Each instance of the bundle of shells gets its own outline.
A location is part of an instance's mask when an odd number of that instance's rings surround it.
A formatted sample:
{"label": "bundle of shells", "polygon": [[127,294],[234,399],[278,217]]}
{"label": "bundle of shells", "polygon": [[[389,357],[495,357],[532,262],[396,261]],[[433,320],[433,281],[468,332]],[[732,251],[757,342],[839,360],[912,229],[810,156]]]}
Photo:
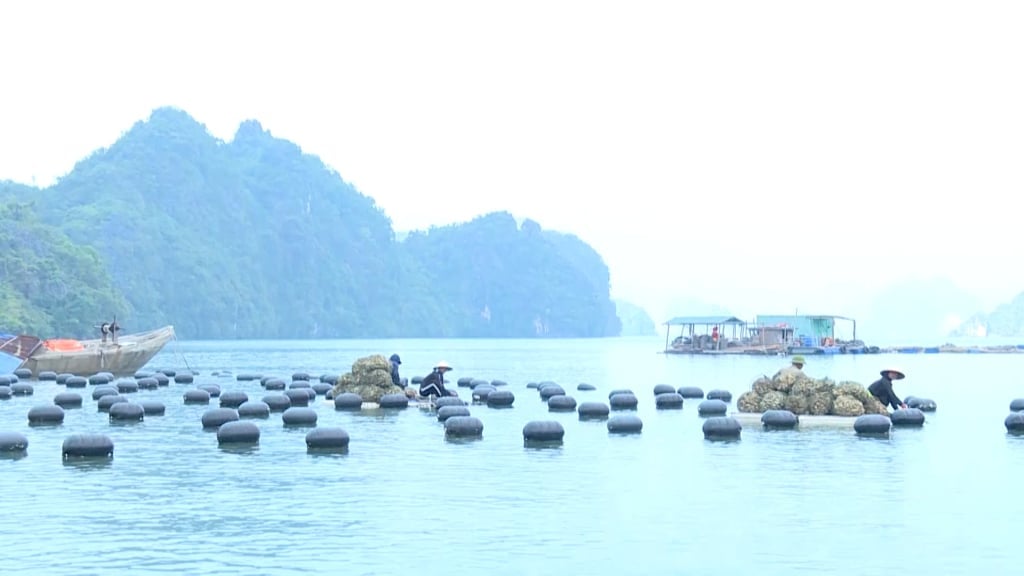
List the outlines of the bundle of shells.
{"label": "bundle of shells", "polygon": [[852,417],[867,414],[888,414],[886,407],[873,397],[863,385],[850,381],[836,383],[828,378],[818,379],[811,378],[801,371],[786,367],[771,378],[764,376],[755,381],[750,390],[741,394],[737,400],[737,405],[740,412],[755,413],[781,409],[788,410],[798,415],[831,415]]}

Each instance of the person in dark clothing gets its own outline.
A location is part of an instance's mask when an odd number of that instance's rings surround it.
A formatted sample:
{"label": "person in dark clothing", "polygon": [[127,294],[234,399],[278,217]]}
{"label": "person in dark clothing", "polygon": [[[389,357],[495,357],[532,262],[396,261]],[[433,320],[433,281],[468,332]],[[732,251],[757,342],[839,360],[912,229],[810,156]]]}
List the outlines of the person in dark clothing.
{"label": "person in dark clothing", "polygon": [[399,367],[402,363],[399,354],[392,354],[390,357],[390,372],[393,383],[396,386],[402,386],[401,379],[399,372]]}
{"label": "person in dark clothing", "polygon": [[885,406],[892,406],[893,409],[903,409],[907,408],[906,404],[894,393],[892,381],[904,379],[905,375],[901,371],[893,369],[888,369],[880,372],[882,377],[869,386],[868,391],[880,402]]}
{"label": "person in dark clothing", "polygon": [[424,378],[420,385],[419,392],[420,396],[426,397],[435,396],[439,397],[450,396],[458,396],[453,391],[449,391],[445,388],[444,381],[444,374],[452,369],[446,362],[441,361],[434,367],[433,371]]}

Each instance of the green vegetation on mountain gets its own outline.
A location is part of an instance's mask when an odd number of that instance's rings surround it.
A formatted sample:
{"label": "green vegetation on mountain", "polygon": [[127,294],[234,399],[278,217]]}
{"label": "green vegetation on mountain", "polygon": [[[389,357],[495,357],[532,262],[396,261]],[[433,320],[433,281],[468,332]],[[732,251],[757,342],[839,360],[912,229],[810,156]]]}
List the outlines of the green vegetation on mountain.
{"label": "green vegetation on mountain", "polygon": [[[577,237],[544,230],[529,220],[520,227],[508,213],[489,214],[466,223],[414,232],[399,242],[384,211],[329,168],[291,142],[275,138],[254,121],[243,122],[231,142],[218,141],[184,111],[164,107],[133,127],[110,147],[93,153],[53,186],[42,190],[10,183],[0,186],[0,200],[32,203],[40,219],[21,235],[36,243],[18,257],[25,263],[51,253],[66,286],[81,286],[74,303],[54,302],[35,294],[34,287],[3,279],[0,294],[13,302],[0,317],[0,330],[32,332],[47,336],[75,334],[116,313],[126,332],[173,324],[185,338],[454,337],[587,337],[617,335],[621,326],[609,296],[609,272],[601,257]],[[43,282],[39,266],[17,268],[20,282]],[[71,264],[91,257],[92,270]]]}
{"label": "green vegetation on mountain", "polygon": [[[50,335],[61,333],[80,337],[94,332],[93,326],[118,314],[123,315],[128,307],[115,289],[97,253],[92,249],[75,245],[57,228],[42,224],[29,204],[9,200],[0,205],[0,332],[31,332]],[[3,189],[0,195],[8,198],[25,192],[11,185],[1,185]]]}
{"label": "green vegetation on mountain", "polygon": [[616,307],[618,317],[620,318],[622,325],[621,336],[651,336],[657,334],[655,322],[643,308],[629,302],[621,300],[615,300],[614,303]]}

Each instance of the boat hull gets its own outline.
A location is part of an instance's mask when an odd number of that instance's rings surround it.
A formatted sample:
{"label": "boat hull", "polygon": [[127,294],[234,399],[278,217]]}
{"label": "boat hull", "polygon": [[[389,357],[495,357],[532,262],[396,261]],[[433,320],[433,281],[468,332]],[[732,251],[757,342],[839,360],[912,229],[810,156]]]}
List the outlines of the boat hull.
{"label": "boat hull", "polygon": [[153,331],[122,336],[116,345],[109,342],[105,344],[98,340],[90,340],[82,341],[82,350],[57,351],[41,348],[21,363],[20,367],[30,369],[34,375],[44,371],[87,376],[101,372],[108,372],[118,376],[132,375],[148,363],[175,335],[173,327],[168,326]]}

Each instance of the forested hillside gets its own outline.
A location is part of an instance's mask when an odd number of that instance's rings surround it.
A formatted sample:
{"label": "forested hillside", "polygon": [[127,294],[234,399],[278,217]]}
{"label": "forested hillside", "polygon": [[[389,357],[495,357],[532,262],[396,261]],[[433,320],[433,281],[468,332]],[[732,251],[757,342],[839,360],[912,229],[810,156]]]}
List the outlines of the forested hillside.
{"label": "forested hillside", "polygon": [[[21,285],[4,276],[1,293],[21,295],[0,320],[0,331],[30,331],[46,336],[78,332],[115,313],[127,332],[173,324],[184,338],[449,337],[617,336],[621,327],[609,295],[609,271],[599,255],[574,236],[544,230],[530,220],[519,227],[509,213],[490,214],[466,223],[412,233],[400,243],[382,209],[316,158],[292,143],[274,137],[253,120],[243,123],[230,143],[218,140],[184,111],[164,107],[134,126],[110,147],[92,153],[56,184],[43,190],[7,183],[0,186],[0,199],[29,218],[15,237],[33,239],[18,261],[45,261],[44,254],[59,254],[64,283],[89,287],[75,304],[51,302],[23,282],[42,282],[35,268],[20,270]],[[85,258],[94,266],[90,269],[66,263]],[[25,202],[33,205],[39,221],[32,219]]]}

